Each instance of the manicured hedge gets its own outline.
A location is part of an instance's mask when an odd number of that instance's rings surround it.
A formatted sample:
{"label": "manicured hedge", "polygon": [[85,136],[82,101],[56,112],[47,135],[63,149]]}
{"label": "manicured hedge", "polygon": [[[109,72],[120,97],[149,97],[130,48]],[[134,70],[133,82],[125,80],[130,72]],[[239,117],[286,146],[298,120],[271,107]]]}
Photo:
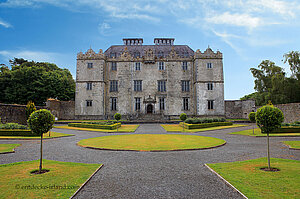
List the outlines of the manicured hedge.
{"label": "manicured hedge", "polygon": [[300,133],[300,127],[282,127],[272,132],[273,133]]}
{"label": "manicured hedge", "polygon": [[0,136],[38,136],[38,135],[31,132],[31,130],[15,129],[0,129]]}
{"label": "manicured hedge", "polygon": [[[189,129],[197,129],[206,128],[220,126],[230,126],[234,123],[230,122],[213,122],[211,123],[194,124],[190,124],[184,123],[184,127],[184,128]],[[182,126],[183,124],[181,121],[180,126]]]}
{"label": "manicured hedge", "polygon": [[190,124],[198,124],[207,123],[220,122],[224,122],[227,120],[224,118],[188,118],[183,122]]}
{"label": "manicured hedge", "polygon": [[109,125],[100,125],[96,124],[80,123],[69,123],[68,126],[71,127],[87,128],[101,129],[112,130],[117,129],[117,127],[121,127],[121,123],[117,123]]}

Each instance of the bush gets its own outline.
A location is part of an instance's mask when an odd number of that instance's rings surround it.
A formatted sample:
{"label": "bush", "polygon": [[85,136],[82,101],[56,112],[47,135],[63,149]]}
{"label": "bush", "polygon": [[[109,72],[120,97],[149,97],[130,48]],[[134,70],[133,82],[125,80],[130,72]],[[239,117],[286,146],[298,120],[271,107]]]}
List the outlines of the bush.
{"label": "bush", "polygon": [[283,123],[284,118],[283,114],[281,110],[275,107],[268,105],[258,108],[255,119],[258,126],[261,130],[262,133],[270,133],[281,126],[282,121]]}
{"label": "bush", "polygon": [[33,102],[31,101],[29,101],[26,106],[25,113],[26,111],[26,119],[28,119],[31,114],[32,113],[37,110],[36,109],[36,108]]}
{"label": "bush", "polygon": [[40,109],[40,110],[33,112],[30,116],[27,122],[29,127],[32,131],[32,132],[36,134],[41,135],[48,132],[52,127],[55,121],[55,119],[54,117],[49,110],[44,109]]}
{"label": "bush", "polygon": [[121,127],[121,123],[116,123],[109,125],[102,125],[96,124],[80,123],[69,123],[68,126],[72,127],[87,128],[102,129],[111,130],[118,129],[116,128]]}
{"label": "bush", "polygon": [[119,120],[120,120],[122,116],[121,115],[120,113],[115,113],[114,118],[114,119],[118,121]]}
{"label": "bush", "polygon": [[186,113],[181,113],[179,118],[180,118],[181,121],[185,121],[187,118],[187,117]]}
{"label": "bush", "polygon": [[271,132],[274,133],[300,133],[300,127],[298,126],[290,126],[288,127],[282,127],[277,129]]}
{"label": "bush", "polygon": [[15,123],[8,123],[4,124],[0,124],[0,129],[28,129],[28,127],[24,125],[22,125]]}
{"label": "bush", "polygon": [[81,124],[90,124],[105,125],[111,125],[119,122],[115,121],[104,121],[102,122],[84,122]]}
{"label": "bush", "polygon": [[[234,123],[230,122],[210,122],[212,123],[208,123],[192,124],[184,123],[184,127],[184,128],[189,129],[197,129],[206,128],[220,126],[230,126]],[[181,127],[183,124],[183,123],[180,123]]]}
{"label": "bush", "polygon": [[36,134],[32,133],[32,131],[31,130],[23,129],[1,129],[0,132],[0,136],[39,136]]}
{"label": "bush", "polygon": [[185,123],[192,124],[201,124],[205,123],[220,122],[224,122],[227,120],[224,118],[189,118],[185,120]]}
{"label": "bush", "polygon": [[248,117],[251,122],[256,122],[255,117],[256,113],[254,112],[250,112]]}

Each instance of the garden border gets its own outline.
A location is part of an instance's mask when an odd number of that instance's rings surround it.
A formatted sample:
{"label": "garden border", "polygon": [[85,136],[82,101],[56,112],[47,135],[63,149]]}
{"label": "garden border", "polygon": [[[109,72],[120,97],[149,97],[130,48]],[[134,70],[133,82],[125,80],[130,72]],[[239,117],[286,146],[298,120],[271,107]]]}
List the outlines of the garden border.
{"label": "garden border", "polygon": [[248,197],[246,196],[240,191],[225,179],[219,174],[206,164],[204,164],[208,169],[218,177],[225,182],[225,184],[233,189],[240,194],[243,198],[248,199]]}
{"label": "garden border", "polygon": [[[39,140],[42,138],[1,138],[0,136],[0,140]],[[54,139],[67,137],[76,136],[74,135],[68,135],[66,136],[54,137],[48,138],[44,138],[43,136],[43,140]]]}

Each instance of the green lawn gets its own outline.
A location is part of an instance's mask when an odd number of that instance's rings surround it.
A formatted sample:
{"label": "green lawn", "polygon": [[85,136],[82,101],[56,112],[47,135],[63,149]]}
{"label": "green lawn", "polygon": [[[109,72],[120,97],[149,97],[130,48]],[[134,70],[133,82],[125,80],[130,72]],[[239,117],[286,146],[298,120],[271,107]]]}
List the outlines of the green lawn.
{"label": "green lawn", "polygon": [[[251,129],[237,132],[229,133],[231,134],[238,135],[236,134],[241,135],[253,136],[258,137],[264,137],[268,136],[266,134],[262,134],[260,129],[259,128],[255,128],[254,130],[254,134],[253,135],[253,130]],[[300,133],[275,133],[273,134],[269,134],[269,136],[300,136]]]}
{"label": "green lawn", "polygon": [[20,162],[0,165],[0,191],[1,195],[0,198],[31,198],[68,198],[72,196],[77,190],[92,174],[96,169],[100,167],[100,164],[90,164],[78,163],[62,162],[50,160],[43,160],[43,167],[51,171],[43,174],[30,174],[31,170],[38,169],[39,163],[39,159],[34,161]]}
{"label": "green lawn", "polygon": [[[50,136],[49,137],[49,133],[47,133],[43,135],[43,139],[55,138],[62,137],[71,136],[75,136],[72,134],[67,134],[55,132],[50,131]],[[40,136],[0,136],[0,139],[40,139]]]}
{"label": "green lawn", "polygon": [[0,154],[3,153],[13,152],[14,151],[14,147],[15,148],[21,145],[22,144],[0,144]]}
{"label": "green lawn", "polygon": [[118,129],[118,131],[117,130],[117,129],[113,130],[101,129],[85,128],[74,127],[64,126],[56,126],[53,128],[57,128],[70,129],[75,130],[92,131],[103,132],[135,132],[135,131],[138,127],[140,125],[123,125],[119,128]]}
{"label": "green lawn", "polygon": [[129,135],[119,135],[107,136],[85,139],[78,142],[78,146],[98,148],[102,149],[125,150],[148,151],[175,150],[194,149],[199,149],[208,148],[225,144],[226,141],[216,138],[200,136],[192,135],[165,134],[133,134]]}
{"label": "green lawn", "polygon": [[[229,128],[239,127],[248,126],[246,125],[241,125],[233,124],[235,125],[227,126],[220,126],[207,128],[195,129],[184,129],[184,132],[199,132],[204,131],[215,130]],[[168,132],[183,132],[183,130],[182,126],[179,126],[179,124],[161,124],[162,127]]]}
{"label": "green lawn", "polygon": [[282,142],[290,147],[290,148],[295,149],[300,149],[300,141],[284,141]]}
{"label": "green lawn", "polygon": [[271,167],[279,168],[281,170],[277,172],[268,172],[260,170],[261,167],[267,167],[267,158],[260,158],[258,159],[227,163],[207,164],[218,173],[249,198],[265,198],[280,199],[285,198],[289,199],[294,198],[300,198],[300,161],[294,160],[271,158]]}

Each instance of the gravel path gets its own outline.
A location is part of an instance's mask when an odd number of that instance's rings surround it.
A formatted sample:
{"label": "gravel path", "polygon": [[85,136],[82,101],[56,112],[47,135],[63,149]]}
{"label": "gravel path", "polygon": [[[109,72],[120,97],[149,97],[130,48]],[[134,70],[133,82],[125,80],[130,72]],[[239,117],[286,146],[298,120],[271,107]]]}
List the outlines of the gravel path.
{"label": "gravel path", "polygon": [[[106,133],[81,131],[62,129],[54,129],[53,131],[77,135],[76,136],[60,138],[49,140],[44,140],[44,158],[53,160],[62,161],[92,163],[103,163],[104,166],[79,193],[75,198],[240,198],[242,197],[227,186],[204,166],[205,163],[228,162],[266,157],[266,139],[237,135],[229,135],[228,133],[251,128],[252,127],[241,127],[235,128],[195,133],[185,133],[185,134],[209,136],[224,139],[228,143],[222,147],[206,150],[163,152],[103,151],[83,148],[75,144],[82,139],[111,135],[115,135],[118,133]],[[16,149],[14,154],[0,154],[0,164],[3,164],[22,161],[35,160],[39,158],[39,140],[0,140],[0,144],[9,143],[21,143],[22,145]],[[272,157],[300,160],[300,151],[296,150],[289,150],[287,146],[283,145],[280,141],[291,140],[300,140],[300,137],[288,138],[276,138],[270,137]],[[143,124],[137,129],[136,133],[166,133],[164,129],[157,124]]]}

